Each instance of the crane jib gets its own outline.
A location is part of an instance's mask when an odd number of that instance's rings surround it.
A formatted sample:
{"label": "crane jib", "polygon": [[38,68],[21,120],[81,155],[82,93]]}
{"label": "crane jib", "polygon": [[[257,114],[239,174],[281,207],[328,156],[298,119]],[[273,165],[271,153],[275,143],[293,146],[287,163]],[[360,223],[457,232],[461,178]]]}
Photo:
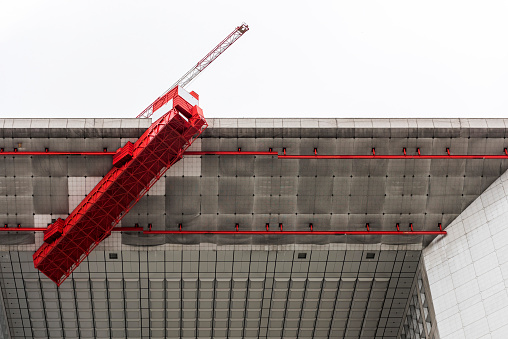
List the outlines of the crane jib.
{"label": "crane jib", "polygon": [[157,109],[158,108],[153,109],[159,101],[169,92],[173,89],[178,86],[184,87],[190,83],[194,79],[207,67],[215,60],[228,48],[235,42],[245,33],[250,29],[244,22],[241,26],[236,27],[234,31],[232,32],[204,57],[192,68],[186,73],[166,91],[136,117],[139,118],[150,118]]}

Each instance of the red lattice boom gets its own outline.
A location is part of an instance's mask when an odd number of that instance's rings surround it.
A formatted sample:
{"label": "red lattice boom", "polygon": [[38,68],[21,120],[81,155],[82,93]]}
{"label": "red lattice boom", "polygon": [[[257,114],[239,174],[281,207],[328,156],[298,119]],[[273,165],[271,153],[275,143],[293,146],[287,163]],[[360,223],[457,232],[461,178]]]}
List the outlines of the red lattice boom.
{"label": "red lattice boom", "polygon": [[[161,105],[173,100],[172,109],[156,121],[150,127],[135,143],[132,152],[132,158],[118,163],[119,167],[113,167],[107,174],[65,220],[62,235],[57,238],[50,243],[45,242],[33,255],[34,266],[56,283],[59,286],[100,242],[111,234],[111,230],[172,165],[182,158],[184,152],[207,126],[200,107],[194,106],[182,98],[179,93],[186,97],[190,96],[180,87],[176,87],[164,96],[165,101]],[[118,154],[123,154],[121,149]]]}

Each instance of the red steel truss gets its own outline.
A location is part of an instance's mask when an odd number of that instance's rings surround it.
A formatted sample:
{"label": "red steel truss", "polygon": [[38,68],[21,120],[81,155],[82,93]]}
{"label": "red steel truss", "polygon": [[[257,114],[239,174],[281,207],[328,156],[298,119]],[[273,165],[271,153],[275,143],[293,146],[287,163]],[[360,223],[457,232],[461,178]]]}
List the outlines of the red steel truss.
{"label": "red steel truss", "polygon": [[59,286],[100,242],[110,235],[114,227],[171,166],[182,158],[184,152],[207,126],[200,107],[193,106],[179,95],[184,90],[177,86],[163,96],[157,103],[159,108],[172,100],[173,108],[152,124],[132,147],[132,158],[129,149],[120,149],[116,152],[122,158],[107,174],[65,220],[62,235],[51,242],[46,242],[33,254],[34,266],[56,283]]}

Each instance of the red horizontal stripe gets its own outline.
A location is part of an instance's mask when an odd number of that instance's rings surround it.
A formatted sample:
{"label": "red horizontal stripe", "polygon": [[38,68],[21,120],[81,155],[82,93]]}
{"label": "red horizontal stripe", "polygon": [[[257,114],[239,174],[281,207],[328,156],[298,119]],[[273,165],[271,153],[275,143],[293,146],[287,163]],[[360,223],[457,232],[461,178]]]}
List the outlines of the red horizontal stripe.
{"label": "red horizontal stripe", "polygon": [[394,231],[200,231],[169,231],[163,230],[165,231],[143,231],[144,234],[206,234],[229,235],[237,234],[242,235],[278,235],[282,234],[287,235],[437,235],[441,234],[444,235],[448,233],[445,231]]}
{"label": "red horizontal stripe", "polygon": [[[276,156],[281,159],[411,159],[415,160],[422,159],[508,159],[508,155],[476,154],[478,155],[378,155],[380,154],[374,155],[282,155],[275,152],[233,151],[188,151],[183,154],[186,155],[245,155]],[[0,155],[22,155],[26,156],[33,155],[69,155],[96,156],[113,155],[117,152],[20,152],[4,152],[0,152]]]}
{"label": "red horizontal stripe", "polygon": [[[140,227],[116,227],[111,230],[113,231],[126,232],[142,232],[145,234],[206,234],[229,235],[235,234],[244,235],[278,235],[282,234],[289,235],[446,235],[447,231],[364,231],[251,231],[222,231],[200,230],[190,231],[168,230],[154,231],[144,230]],[[0,231],[6,231],[15,232],[19,231],[26,232],[39,232],[44,231],[48,228],[39,228],[23,227],[19,228],[15,227],[0,228]]]}

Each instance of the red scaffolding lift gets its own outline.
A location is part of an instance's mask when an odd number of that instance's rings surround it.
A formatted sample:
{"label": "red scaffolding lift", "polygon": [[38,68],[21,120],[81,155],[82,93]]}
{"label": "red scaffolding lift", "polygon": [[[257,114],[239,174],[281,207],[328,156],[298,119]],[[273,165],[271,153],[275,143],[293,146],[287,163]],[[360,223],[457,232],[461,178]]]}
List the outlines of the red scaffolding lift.
{"label": "red scaffolding lift", "polygon": [[47,236],[44,243],[33,255],[34,265],[59,286],[100,242],[110,235],[113,228],[122,218],[173,164],[182,158],[184,152],[207,126],[200,107],[190,103],[181,97],[189,94],[179,86],[165,94],[163,98],[159,98],[158,105],[172,104],[170,110],[155,122],[151,126],[134,144],[127,144],[119,150],[114,158],[114,166],[86,197],[63,222],[59,219],[53,227],[59,231]]}
{"label": "red scaffolding lift", "polygon": [[138,117],[149,118],[156,110],[165,113],[149,127],[147,131],[133,144],[128,142],[113,155],[113,167],[107,174],[65,220],[59,219],[44,231],[44,244],[33,254],[34,266],[59,286],[100,242],[110,235],[112,230],[139,200],[173,164],[182,158],[185,151],[207,126],[201,108],[197,105],[199,97],[195,92],[188,93],[182,88],[188,84],[250,28],[245,24],[241,24],[171,87],[146,108]]}

